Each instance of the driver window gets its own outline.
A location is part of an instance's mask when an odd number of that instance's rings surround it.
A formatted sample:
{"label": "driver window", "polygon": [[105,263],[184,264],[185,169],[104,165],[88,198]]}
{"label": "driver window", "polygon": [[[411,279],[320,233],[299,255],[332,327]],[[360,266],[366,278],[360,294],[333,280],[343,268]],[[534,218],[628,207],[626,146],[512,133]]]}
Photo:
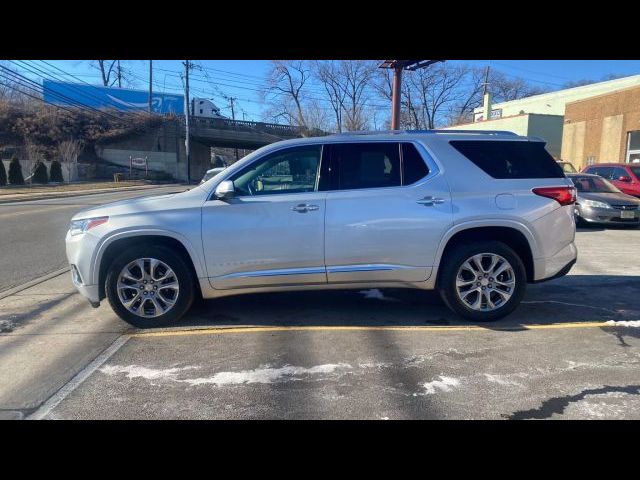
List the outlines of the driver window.
{"label": "driver window", "polygon": [[321,146],[305,146],[292,148],[270,154],[255,162],[239,172],[231,178],[238,196],[250,196],[274,194],[310,192],[316,190],[321,151]]}

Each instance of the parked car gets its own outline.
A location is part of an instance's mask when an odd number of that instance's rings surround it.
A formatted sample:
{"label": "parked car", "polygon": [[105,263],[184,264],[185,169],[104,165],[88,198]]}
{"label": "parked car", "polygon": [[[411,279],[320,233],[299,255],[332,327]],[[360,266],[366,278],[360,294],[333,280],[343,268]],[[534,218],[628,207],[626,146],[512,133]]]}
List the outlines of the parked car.
{"label": "parked car", "polygon": [[618,225],[625,224],[636,226],[640,224],[640,200],[622,192],[607,180],[596,174],[567,174],[575,185],[577,192],[577,200],[575,206],[575,215],[579,224],[614,224]]}
{"label": "parked car", "polygon": [[223,171],[227,167],[217,167],[207,171],[203,177],[203,178],[200,183],[201,184],[205,183],[207,181],[212,178],[219,173]]}
{"label": "parked car", "polygon": [[577,171],[575,167],[574,167],[572,163],[564,161],[558,161],[557,163],[559,164],[565,173],[577,173]]}
{"label": "parked car", "polygon": [[620,163],[599,163],[597,164],[588,166],[583,169],[582,173],[596,174],[608,180],[624,193],[640,198],[640,165]]}
{"label": "parked car", "polygon": [[83,211],[73,217],[66,239],[66,250],[75,286],[96,307],[105,296],[118,316],[138,327],[164,326],[184,316],[197,294],[206,299],[244,293],[297,290],[384,288],[437,289],[448,306],[457,314],[474,321],[492,321],[511,313],[523,298],[527,283],[544,281],[566,274],[576,261],[574,210],[575,188],[538,138],[520,137],[507,131],[437,131],[365,132],[290,140],[272,144],[253,152],[203,184],[183,193],[124,201]]}

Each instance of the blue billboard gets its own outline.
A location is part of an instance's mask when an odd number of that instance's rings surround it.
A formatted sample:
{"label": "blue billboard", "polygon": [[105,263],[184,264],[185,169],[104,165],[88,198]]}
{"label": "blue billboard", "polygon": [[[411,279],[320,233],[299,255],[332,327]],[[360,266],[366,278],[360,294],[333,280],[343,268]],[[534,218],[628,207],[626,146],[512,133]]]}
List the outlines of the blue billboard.
{"label": "blue billboard", "polygon": [[[65,106],[90,107],[100,109],[111,108],[126,111],[148,111],[149,91],[135,90],[75,83],[53,81],[44,79],[43,84],[43,98],[45,102]],[[160,93],[152,92],[152,109],[154,113],[165,114],[172,113],[178,115],[184,114],[184,95]]]}

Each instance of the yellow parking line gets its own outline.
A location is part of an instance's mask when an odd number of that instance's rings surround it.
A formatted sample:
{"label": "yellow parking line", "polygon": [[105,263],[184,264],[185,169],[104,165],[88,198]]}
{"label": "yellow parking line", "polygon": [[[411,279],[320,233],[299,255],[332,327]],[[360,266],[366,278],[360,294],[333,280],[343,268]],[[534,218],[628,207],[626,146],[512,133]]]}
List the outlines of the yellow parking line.
{"label": "yellow parking line", "polygon": [[301,331],[318,331],[323,332],[346,331],[387,331],[410,332],[425,332],[438,331],[442,332],[459,331],[515,331],[523,329],[532,330],[576,328],[612,327],[604,322],[577,322],[573,323],[538,324],[497,327],[488,327],[473,325],[466,326],[462,325],[456,326],[408,326],[404,327],[398,326],[279,326],[257,327],[220,327],[157,331],[133,333],[130,337],[155,337],[226,334],[259,333]]}

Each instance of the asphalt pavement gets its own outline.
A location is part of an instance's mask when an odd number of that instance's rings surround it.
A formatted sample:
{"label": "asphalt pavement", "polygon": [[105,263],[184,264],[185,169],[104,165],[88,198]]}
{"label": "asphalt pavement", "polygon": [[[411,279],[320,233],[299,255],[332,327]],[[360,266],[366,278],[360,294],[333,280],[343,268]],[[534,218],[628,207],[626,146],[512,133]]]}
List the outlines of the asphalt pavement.
{"label": "asphalt pavement", "polygon": [[435,418],[440,419],[640,419],[640,267],[634,263],[640,244],[640,229],[588,229],[578,232],[579,261],[567,277],[530,286],[521,306],[505,320],[488,324],[467,323],[451,313],[433,293],[395,289],[281,293],[238,296],[208,301],[195,307],[176,328],[135,330],[117,318],[106,302],[94,310],[75,292],[67,273],[0,300],[0,418],[90,419],[177,418],[237,419],[350,418],[383,419]]}
{"label": "asphalt pavement", "polygon": [[121,191],[43,200],[14,202],[0,204],[0,274],[0,293],[11,288],[67,266],[67,262],[64,249],[64,239],[71,217],[77,212],[90,207],[125,199],[164,194],[183,190],[187,187],[174,186],[161,186],[151,189],[132,191]]}

